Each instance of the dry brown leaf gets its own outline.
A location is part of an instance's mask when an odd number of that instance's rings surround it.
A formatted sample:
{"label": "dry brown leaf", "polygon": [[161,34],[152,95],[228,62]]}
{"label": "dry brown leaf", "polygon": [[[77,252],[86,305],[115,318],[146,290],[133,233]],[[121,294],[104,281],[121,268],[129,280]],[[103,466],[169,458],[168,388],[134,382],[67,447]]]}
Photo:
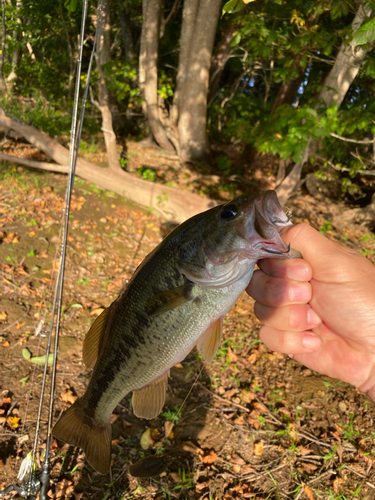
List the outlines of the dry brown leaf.
{"label": "dry brown leaf", "polygon": [[148,428],[143,433],[140,440],[140,444],[142,448],[142,449],[146,450],[151,446],[153,446],[154,442],[151,436],[151,430],[152,429]]}
{"label": "dry brown leaf", "polygon": [[228,347],[228,352],[227,354],[231,362],[234,363],[238,361],[238,356],[232,351],[231,347]]}
{"label": "dry brown leaf", "polygon": [[244,465],[246,464],[245,460],[236,453],[234,452],[232,452],[231,463],[238,465]]}
{"label": "dry brown leaf", "polygon": [[151,435],[153,440],[155,440],[159,437],[160,433],[158,429],[156,428],[155,427],[152,431]]}
{"label": "dry brown leaf", "polygon": [[172,433],[173,435],[172,431],[174,426],[174,423],[167,421],[165,421],[164,425],[165,437],[171,439],[173,438]]}
{"label": "dry brown leaf", "polygon": [[295,425],[296,424],[290,423],[289,426],[288,434],[291,438],[293,441],[298,442],[299,438],[298,435]]}
{"label": "dry brown leaf", "polygon": [[333,481],[334,492],[337,494],[339,493],[341,488],[341,483],[342,485],[345,481],[342,478],[338,477]]}
{"label": "dry brown leaf", "polygon": [[8,315],[5,311],[1,311],[3,312],[0,312],[0,321],[3,321],[7,319]]}
{"label": "dry brown leaf", "polygon": [[241,466],[239,465],[235,465],[237,464],[231,466],[232,473],[233,471],[235,474],[239,474],[241,471]]}
{"label": "dry brown leaf", "polygon": [[1,345],[4,347],[9,347],[10,346],[10,342],[8,341],[5,342]]}
{"label": "dry brown leaf", "polygon": [[254,402],[254,407],[261,411],[262,412],[266,412],[268,411],[265,405],[259,402]]}
{"label": "dry brown leaf", "polygon": [[16,327],[17,330],[21,329],[22,327],[26,325],[26,322],[21,322],[23,323],[19,323]]}
{"label": "dry brown leaf", "polygon": [[304,490],[304,491],[310,500],[314,500],[314,497],[312,491],[310,487],[304,483],[303,482]]}
{"label": "dry brown leaf", "polygon": [[168,475],[173,479],[173,481],[176,483],[180,482],[180,479],[177,473],[176,472],[172,472]]}
{"label": "dry brown leaf", "polygon": [[241,416],[237,418],[232,422],[235,424],[240,425],[244,425],[245,421],[243,416],[241,414]]}
{"label": "dry brown leaf", "polygon": [[262,441],[261,441],[254,443],[254,453],[259,456],[263,454],[264,446]]}
{"label": "dry brown leaf", "polygon": [[247,393],[241,394],[242,401],[246,403],[249,403],[254,400],[256,396],[255,395],[254,393],[249,392]]}
{"label": "dry brown leaf", "polygon": [[247,421],[250,425],[256,429],[259,429],[260,425],[260,421],[257,419],[256,419],[249,417],[247,420]]}
{"label": "dry brown leaf", "polygon": [[313,453],[313,450],[312,450],[308,448],[304,447],[300,450],[300,454],[303,456],[309,455],[309,454]]}
{"label": "dry brown leaf", "polygon": [[77,396],[75,395],[71,389],[66,389],[65,391],[61,393],[60,398],[61,396],[62,401],[72,404],[77,400]]}
{"label": "dry brown leaf", "polygon": [[317,466],[313,464],[304,462],[301,462],[301,464],[304,470],[309,474],[316,470],[317,468]]}
{"label": "dry brown leaf", "polygon": [[215,451],[213,450],[211,450],[208,454],[202,457],[203,456],[200,456],[201,462],[207,464],[211,464],[215,462],[217,458],[217,455]]}
{"label": "dry brown leaf", "polygon": [[236,388],[232,389],[231,389],[225,392],[224,395],[225,398],[230,398],[234,396],[238,391],[238,389],[234,389]]}

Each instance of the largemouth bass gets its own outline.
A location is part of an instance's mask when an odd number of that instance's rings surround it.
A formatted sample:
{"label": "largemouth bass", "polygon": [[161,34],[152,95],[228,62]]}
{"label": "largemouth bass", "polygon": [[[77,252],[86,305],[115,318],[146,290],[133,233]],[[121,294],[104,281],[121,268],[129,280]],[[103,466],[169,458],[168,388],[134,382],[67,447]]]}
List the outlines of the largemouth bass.
{"label": "largemouth bass", "polygon": [[132,399],[134,415],[148,419],[156,417],[161,411],[165,401],[169,370],[184,359],[196,345],[207,363],[213,360],[221,339],[223,318],[250,282],[256,262],[263,258],[291,258],[302,256],[286,245],[281,238],[280,231],[291,224],[289,216],[285,215],[274,191],[267,191],[261,196],[241,196],[222,206],[217,206],[186,221],[167,236],[144,260],[120,295],[95,321],[88,332],[83,345],[83,359],[87,367],[94,368],[87,390],[62,416],[52,431],[56,438],[82,448],[88,461],[94,469],[104,474],[110,469],[111,431],[110,417],[115,406],[132,390]]}

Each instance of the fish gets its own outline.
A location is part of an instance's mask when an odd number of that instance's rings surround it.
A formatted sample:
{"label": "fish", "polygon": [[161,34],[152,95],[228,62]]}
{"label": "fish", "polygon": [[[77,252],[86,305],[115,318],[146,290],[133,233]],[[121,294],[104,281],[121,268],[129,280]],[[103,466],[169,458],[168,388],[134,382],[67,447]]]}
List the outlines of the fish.
{"label": "fish", "polygon": [[275,192],[271,190],[259,195],[242,195],[229,202],[194,216],[177,227],[145,258],[116,300],[97,317],[85,337],[83,348],[83,360],[88,368],[94,368],[86,392],[60,417],[51,432],[57,439],[82,448],[90,465],[104,475],[110,470],[111,446],[111,414],[119,402],[132,390],[132,407],[137,418],[154,419],[164,407],[170,369],[185,358],[196,345],[206,363],[212,363],[222,338],[223,318],[249,284],[257,261],[264,258],[294,258],[302,256],[282,240],[281,231],[292,224],[290,215],[284,213]]}

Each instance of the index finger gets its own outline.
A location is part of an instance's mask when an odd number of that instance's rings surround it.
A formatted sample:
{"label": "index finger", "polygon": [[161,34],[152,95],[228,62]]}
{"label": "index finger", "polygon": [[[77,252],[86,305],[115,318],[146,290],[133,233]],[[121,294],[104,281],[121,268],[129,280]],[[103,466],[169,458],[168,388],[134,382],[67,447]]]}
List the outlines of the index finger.
{"label": "index finger", "polygon": [[274,259],[269,258],[258,261],[258,265],[263,272],[272,277],[279,277],[297,281],[310,281],[312,278],[312,269],[309,263],[303,259]]}

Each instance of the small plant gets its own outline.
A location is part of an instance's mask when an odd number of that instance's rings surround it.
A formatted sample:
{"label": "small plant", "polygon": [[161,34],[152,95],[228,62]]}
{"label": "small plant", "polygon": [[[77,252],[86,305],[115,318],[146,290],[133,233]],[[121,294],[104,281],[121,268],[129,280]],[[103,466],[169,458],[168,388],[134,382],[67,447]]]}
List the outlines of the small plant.
{"label": "small plant", "polygon": [[326,235],[328,231],[330,231],[332,230],[332,226],[330,222],[326,220],[325,220],[324,224],[321,225],[319,229],[320,232],[324,235]]}
{"label": "small plant", "polygon": [[178,408],[178,406],[174,406],[174,410],[169,410],[161,414],[161,416],[165,418],[168,421],[173,423],[177,425],[182,415],[182,409]]}
{"label": "small plant", "polygon": [[350,414],[350,420],[349,424],[347,424],[343,425],[343,426],[345,430],[344,431],[343,438],[349,441],[355,442],[356,438],[357,438],[361,436],[360,432],[356,429],[354,427],[354,421],[353,423],[354,418],[354,414]]}

